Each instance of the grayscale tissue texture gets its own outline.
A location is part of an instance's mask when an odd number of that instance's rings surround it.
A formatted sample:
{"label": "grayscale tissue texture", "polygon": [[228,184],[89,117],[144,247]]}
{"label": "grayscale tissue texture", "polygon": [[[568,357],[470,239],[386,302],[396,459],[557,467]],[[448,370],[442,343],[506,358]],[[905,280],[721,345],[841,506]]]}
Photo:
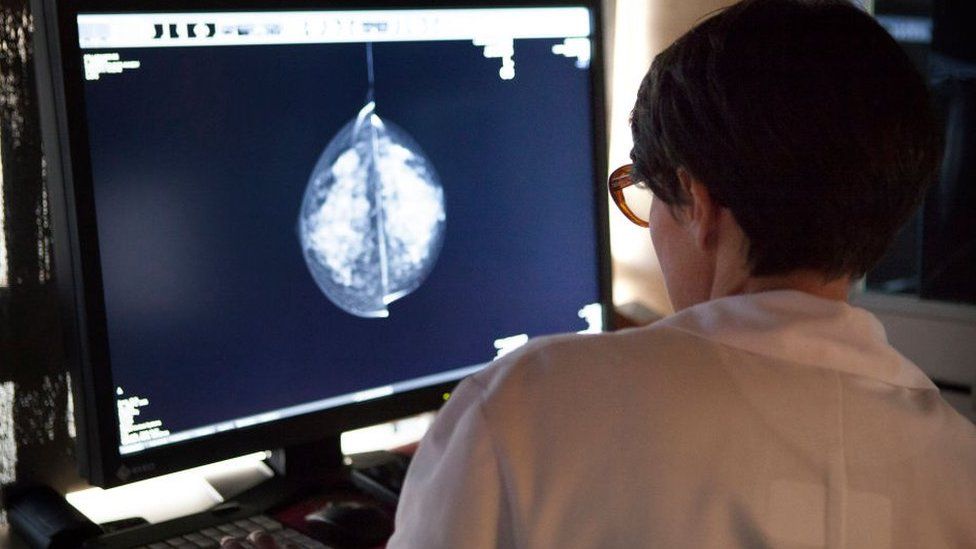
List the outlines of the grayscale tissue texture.
{"label": "grayscale tissue texture", "polygon": [[371,101],[329,142],[313,170],[301,205],[298,230],[305,261],[313,278],[326,297],[342,310],[360,318],[389,317],[388,305],[419,288],[436,263],[445,233],[444,192],[434,168],[417,143],[403,130],[374,113],[375,104]]}

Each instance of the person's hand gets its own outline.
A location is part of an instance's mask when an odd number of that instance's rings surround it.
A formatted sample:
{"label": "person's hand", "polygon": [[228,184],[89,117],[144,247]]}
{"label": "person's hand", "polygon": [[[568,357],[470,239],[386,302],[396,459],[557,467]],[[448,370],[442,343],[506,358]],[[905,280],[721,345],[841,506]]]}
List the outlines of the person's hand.
{"label": "person's hand", "polygon": [[270,534],[261,530],[252,532],[244,539],[228,536],[221,540],[221,549],[247,549],[251,548],[258,549],[300,549],[296,544],[278,544]]}

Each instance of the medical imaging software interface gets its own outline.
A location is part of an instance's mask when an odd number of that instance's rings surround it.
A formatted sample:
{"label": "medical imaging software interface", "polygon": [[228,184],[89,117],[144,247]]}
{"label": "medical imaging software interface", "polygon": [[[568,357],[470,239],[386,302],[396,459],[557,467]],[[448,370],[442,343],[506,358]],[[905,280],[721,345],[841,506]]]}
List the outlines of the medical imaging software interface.
{"label": "medical imaging software interface", "polygon": [[591,109],[589,12],[582,8],[123,14],[89,14],[78,16],[87,124],[110,355],[124,453],[457,379],[540,334],[601,330]]}

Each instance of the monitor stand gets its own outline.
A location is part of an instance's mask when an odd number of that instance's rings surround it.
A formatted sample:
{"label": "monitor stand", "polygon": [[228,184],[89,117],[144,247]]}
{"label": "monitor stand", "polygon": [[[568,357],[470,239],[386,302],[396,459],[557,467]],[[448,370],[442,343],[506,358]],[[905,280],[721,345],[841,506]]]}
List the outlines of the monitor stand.
{"label": "monitor stand", "polygon": [[325,490],[348,484],[349,471],[341,451],[340,436],[336,435],[311,442],[286,447],[275,450],[265,462],[275,473],[273,477],[242,493],[235,495],[218,508],[240,506],[260,512],[307,496]]}
{"label": "monitor stand", "polygon": [[285,447],[273,451],[266,463],[280,476],[302,479],[314,479],[345,468],[344,459],[341,448],[340,435],[334,435],[311,442]]}

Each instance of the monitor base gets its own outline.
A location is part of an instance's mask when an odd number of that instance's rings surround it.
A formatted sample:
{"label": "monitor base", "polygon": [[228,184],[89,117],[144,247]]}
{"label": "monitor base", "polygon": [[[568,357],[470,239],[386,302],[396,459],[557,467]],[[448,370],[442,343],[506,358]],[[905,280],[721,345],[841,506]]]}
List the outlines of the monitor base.
{"label": "monitor base", "polygon": [[340,435],[334,435],[310,442],[286,447],[274,450],[266,462],[278,476],[284,476],[314,479],[327,472],[345,467],[344,458],[341,448]]}

